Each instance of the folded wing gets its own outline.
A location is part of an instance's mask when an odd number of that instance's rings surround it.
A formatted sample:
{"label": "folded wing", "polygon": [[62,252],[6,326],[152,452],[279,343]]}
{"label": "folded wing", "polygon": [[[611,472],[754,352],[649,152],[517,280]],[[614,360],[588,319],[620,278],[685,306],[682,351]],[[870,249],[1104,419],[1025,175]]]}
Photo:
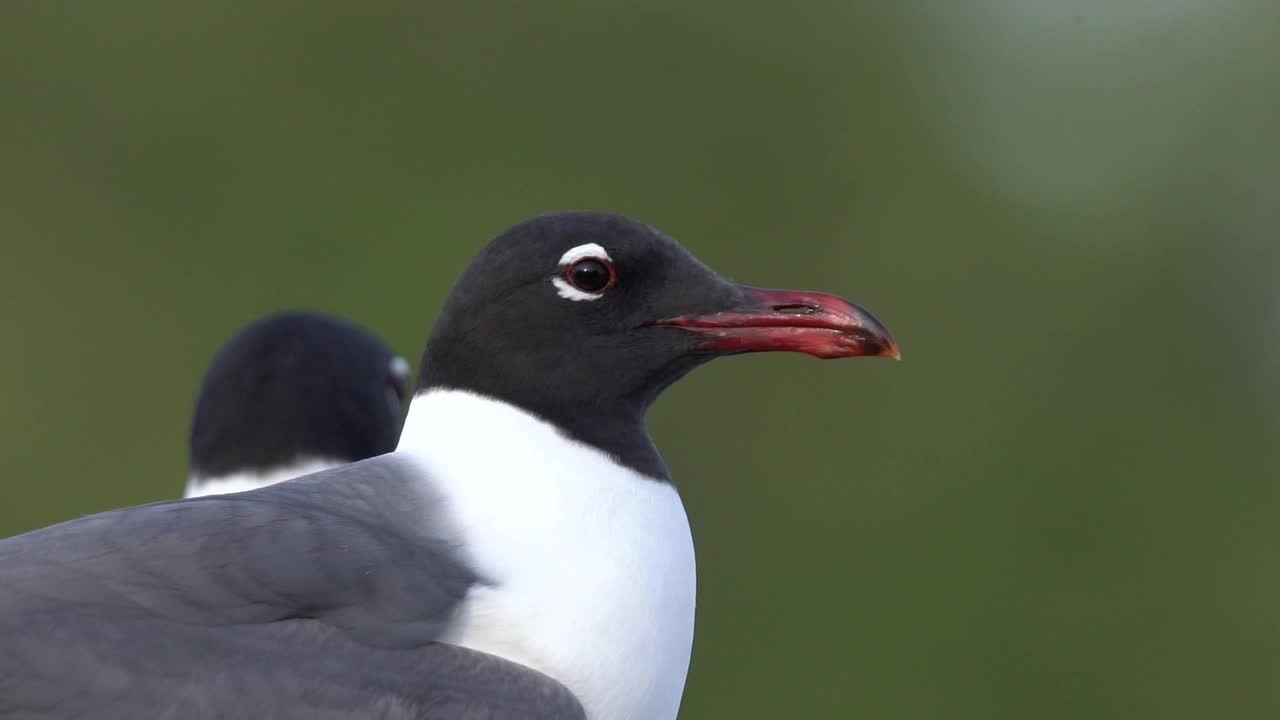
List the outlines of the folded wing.
{"label": "folded wing", "polygon": [[414,470],[392,454],[246,493],[152,504],[98,514],[0,541],[0,717],[49,718],[222,717],[323,718],[583,718],[579,704],[561,684],[524,666],[435,641],[447,626],[453,609],[478,578],[457,556],[438,502],[413,481]]}

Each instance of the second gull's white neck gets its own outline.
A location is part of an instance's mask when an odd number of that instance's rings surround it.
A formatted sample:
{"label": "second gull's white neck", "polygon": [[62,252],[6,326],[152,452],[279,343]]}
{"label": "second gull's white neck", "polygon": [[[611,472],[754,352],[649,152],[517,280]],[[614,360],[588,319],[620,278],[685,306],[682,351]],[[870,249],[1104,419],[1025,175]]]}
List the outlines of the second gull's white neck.
{"label": "second gull's white neck", "polygon": [[314,458],[302,458],[292,463],[268,470],[247,470],[209,477],[193,475],[189,478],[184,497],[189,498],[220,494],[225,494],[257,489],[302,476],[345,464],[343,460]]}

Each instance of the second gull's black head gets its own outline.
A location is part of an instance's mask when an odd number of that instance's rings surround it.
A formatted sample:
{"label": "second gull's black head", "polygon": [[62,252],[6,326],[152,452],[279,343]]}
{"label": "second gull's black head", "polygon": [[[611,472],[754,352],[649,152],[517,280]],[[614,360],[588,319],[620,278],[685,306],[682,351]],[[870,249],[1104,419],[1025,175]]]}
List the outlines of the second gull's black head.
{"label": "second gull's black head", "polygon": [[445,388],[469,391],[514,404],[549,421],[574,438],[599,447],[634,468],[656,478],[667,474],[643,427],[644,412],[661,391],[689,371],[717,355],[788,349],[821,357],[898,356],[892,336],[870,314],[845,299],[821,293],[756,289],[728,282],[659,230],[629,218],[602,212],[564,212],[540,216],[514,226],[490,242],[472,260],[453,287],[429,339],[421,367],[417,391]]}
{"label": "second gull's black head", "polygon": [[266,472],[306,459],[352,462],[394,450],[398,439],[409,368],[381,339],[356,324],[313,312],[283,312],[252,322],[220,347],[207,369],[197,398],[190,433],[190,472],[195,479],[215,478],[243,472]]}

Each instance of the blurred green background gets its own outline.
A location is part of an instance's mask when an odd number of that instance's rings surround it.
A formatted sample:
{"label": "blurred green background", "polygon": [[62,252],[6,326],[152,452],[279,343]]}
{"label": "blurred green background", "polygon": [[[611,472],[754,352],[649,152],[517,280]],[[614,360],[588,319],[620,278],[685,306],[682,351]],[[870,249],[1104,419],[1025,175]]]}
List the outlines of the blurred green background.
{"label": "blurred green background", "polygon": [[650,424],[685,497],[698,547],[700,595],[695,651],[682,718],[1263,718],[1280,714],[1280,452],[1280,332],[1280,6],[1264,0],[1001,0],[859,3],[626,2],[450,4],[170,3],[123,0],[111,3],[7,3],[0,11],[0,319],[4,328],[0,535],[87,513],[181,494],[187,418],[204,364],[221,341],[252,317],[284,307],[321,308],[367,324],[415,359],[452,279],[480,244],[508,225],[543,210],[590,207],[624,212],[661,227],[723,273],[750,284],[835,290],[873,309],[899,337],[905,360],[826,363],[799,356],[752,356],[720,361],[680,384],[655,407]]}

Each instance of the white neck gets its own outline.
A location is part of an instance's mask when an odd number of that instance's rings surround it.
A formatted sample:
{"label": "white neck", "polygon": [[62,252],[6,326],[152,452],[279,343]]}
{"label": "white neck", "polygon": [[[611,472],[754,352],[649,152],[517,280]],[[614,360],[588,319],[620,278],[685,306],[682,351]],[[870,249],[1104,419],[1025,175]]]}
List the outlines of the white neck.
{"label": "white neck", "polygon": [[257,489],[305,475],[341,465],[346,463],[339,460],[312,458],[303,458],[288,465],[264,471],[249,470],[218,476],[203,476],[193,475],[189,478],[184,497],[189,498],[220,494],[225,494]]}
{"label": "white neck", "polygon": [[418,460],[430,489],[443,497],[461,534],[461,551],[490,584],[473,587],[444,641],[486,652],[533,667],[559,680],[577,696],[592,720],[674,720],[678,711],[691,652],[695,598],[695,569],[692,539],[682,503],[672,484],[653,480],[612,461],[605,453],[567,438],[548,423],[510,405],[462,391],[434,390],[413,398],[398,450]]}

